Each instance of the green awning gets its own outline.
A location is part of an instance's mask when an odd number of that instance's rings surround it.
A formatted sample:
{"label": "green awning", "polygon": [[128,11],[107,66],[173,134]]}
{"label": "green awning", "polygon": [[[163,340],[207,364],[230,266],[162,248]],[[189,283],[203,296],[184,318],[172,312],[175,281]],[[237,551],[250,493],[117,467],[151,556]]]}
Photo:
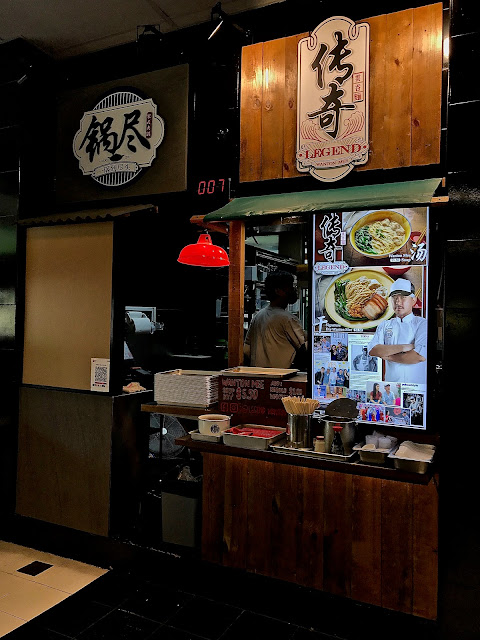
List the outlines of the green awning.
{"label": "green awning", "polygon": [[204,222],[239,220],[261,216],[293,215],[318,211],[345,211],[367,209],[377,209],[383,207],[397,207],[429,204],[435,191],[441,182],[440,178],[422,180],[352,187],[276,194],[236,198],[221,208],[204,216]]}
{"label": "green awning", "polygon": [[139,205],[135,205],[116,207],[106,207],[99,209],[90,209],[79,211],[69,211],[38,217],[19,220],[17,224],[27,226],[37,226],[61,224],[85,222],[94,222],[106,220],[110,220],[117,217],[130,216],[137,213],[155,211],[156,207],[152,204],[143,204]]}

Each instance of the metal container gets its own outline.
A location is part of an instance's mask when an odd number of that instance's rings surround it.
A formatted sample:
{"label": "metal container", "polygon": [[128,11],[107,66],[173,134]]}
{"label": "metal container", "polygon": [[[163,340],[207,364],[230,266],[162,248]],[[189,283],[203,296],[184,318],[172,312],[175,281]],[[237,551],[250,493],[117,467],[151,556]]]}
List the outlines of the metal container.
{"label": "metal container", "polygon": [[285,428],[272,427],[261,425],[251,425],[245,424],[243,425],[238,425],[238,428],[250,427],[254,428],[258,428],[270,431],[272,435],[269,437],[261,437],[249,435],[245,435],[241,433],[237,434],[225,431],[222,433],[224,445],[236,447],[259,450],[267,450],[271,444],[280,440],[285,437]]}
{"label": "metal container", "polygon": [[393,448],[387,449],[371,449],[361,450],[365,443],[361,442],[353,447],[353,451],[358,451],[360,456],[360,461],[369,464],[383,465],[388,462],[387,458],[388,458],[389,453],[393,451]]}
{"label": "metal container", "polygon": [[400,446],[398,446],[387,456],[392,459],[393,459],[395,468],[404,471],[416,473],[420,474],[424,474],[428,471],[428,467],[431,463],[433,459],[435,451],[435,446],[431,445],[427,445],[431,450],[431,456],[429,460],[416,460],[413,458],[408,458],[398,457],[396,454]]}
{"label": "metal container", "polygon": [[292,447],[292,443],[288,442],[285,444],[272,444],[271,449],[277,453],[297,456],[298,457],[314,458],[326,460],[350,463],[355,462],[358,456],[356,451],[354,451],[350,454],[345,456],[341,455],[318,452],[314,450],[297,449]]}
{"label": "metal container", "polygon": [[340,425],[342,428],[340,434],[341,439],[345,455],[348,456],[352,453],[356,437],[356,421],[349,418],[326,416],[320,419],[320,421],[324,428],[325,448],[325,453],[330,453],[333,441],[334,433],[333,426]]}
{"label": "metal container", "polygon": [[311,429],[311,415],[295,414],[288,414],[288,422],[287,420],[288,428],[287,432],[288,434],[288,440],[293,448],[312,448]]}

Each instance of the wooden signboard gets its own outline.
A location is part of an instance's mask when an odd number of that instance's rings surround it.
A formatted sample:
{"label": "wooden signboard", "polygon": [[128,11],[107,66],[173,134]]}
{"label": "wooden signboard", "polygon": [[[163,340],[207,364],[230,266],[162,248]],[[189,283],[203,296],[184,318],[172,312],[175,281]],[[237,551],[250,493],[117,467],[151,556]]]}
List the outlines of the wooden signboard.
{"label": "wooden signboard", "polygon": [[[442,3],[437,3],[421,7],[360,20],[370,24],[370,106],[369,111],[370,133],[369,162],[354,170],[385,169],[436,164],[440,161],[442,63]],[[241,89],[240,182],[302,176],[296,167],[297,71],[297,42],[310,34],[301,34],[244,47],[242,53]]]}

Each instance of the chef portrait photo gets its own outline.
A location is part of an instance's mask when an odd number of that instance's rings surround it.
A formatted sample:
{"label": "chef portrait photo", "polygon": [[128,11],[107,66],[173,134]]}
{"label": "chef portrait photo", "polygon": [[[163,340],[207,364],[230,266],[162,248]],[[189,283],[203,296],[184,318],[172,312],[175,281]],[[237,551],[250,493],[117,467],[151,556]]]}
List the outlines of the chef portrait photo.
{"label": "chef portrait photo", "polygon": [[368,349],[366,345],[352,345],[352,367],[354,371],[369,372],[377,372],[378,368],[377,363],[377,358],[373,357],[368,354]]}
{"label": "chef portrait photo", "polygon": [[378,325],[373,338],[368,345],[368,355],[382,358],[385,363],[385,380],[400,382],[426,384],[427,326],[426,318],[414,315],[413,310],[417,300],[413,283],[406,279],[400,278],[391,284],[389,298],[395,316],[382,322]]}

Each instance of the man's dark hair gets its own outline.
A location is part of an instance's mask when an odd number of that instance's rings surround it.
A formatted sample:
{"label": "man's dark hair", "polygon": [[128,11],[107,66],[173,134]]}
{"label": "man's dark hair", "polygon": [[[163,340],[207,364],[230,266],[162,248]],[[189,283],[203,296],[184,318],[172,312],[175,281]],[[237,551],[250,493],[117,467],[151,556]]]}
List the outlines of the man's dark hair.
{"label": "man's dark hair", "polygon": [[268,274],[265,280],[264,287],[265,296],[270,301],[276,297],[276,288],[284,289],[294,285],[294,276],[288,272],[280,270],[276,270]]}

